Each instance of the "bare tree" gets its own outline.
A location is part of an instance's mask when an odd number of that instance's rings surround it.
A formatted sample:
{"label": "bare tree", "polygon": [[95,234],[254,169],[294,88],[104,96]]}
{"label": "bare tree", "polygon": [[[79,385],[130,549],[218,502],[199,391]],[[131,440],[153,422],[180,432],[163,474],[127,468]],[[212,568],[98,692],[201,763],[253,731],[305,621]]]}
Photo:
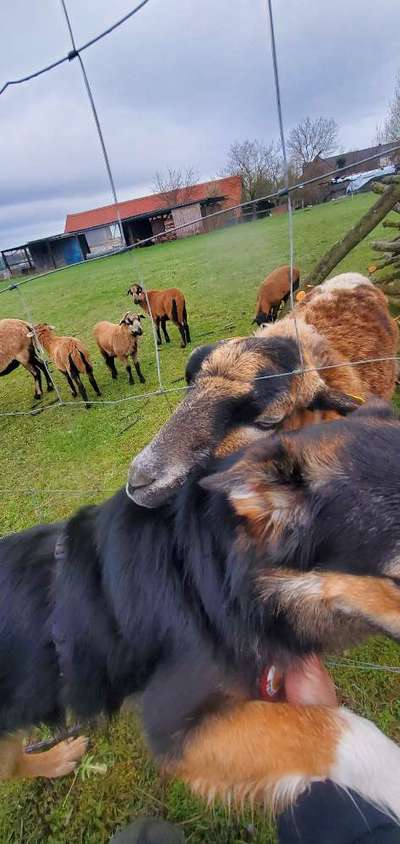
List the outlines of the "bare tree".
{"label": "bare tree", "polygon": [[247,139],[243,141],[237,141],[232,144],[229,150],[226,164],[221,175],[240,175],[243,183],[243,201],[250,201],[267,194],[281,185],[282,181],[282,163],[278,146],[273,142],[267,145],[261,141]]}
{"label": "bare tree", "polygon": [[318,155],[326,155],[332,152],[337,145],[338,133],[338,126],[335,120],[330,118],[319,117],[313,120],[309,117],[307,117],[293,128],[289,134],[287,145],[292,159],[298,166],[303,168],[307,164],[313,162]]}
{"label": "bare tree", "polygon": [[167,205],[179,205],[181,201],[190,201],[193,192],[194,184],[198,179],[198,175],[192,167],[185,170],[179,169],[169,168],[164,172],[156,172],[153,185],[154,192],[159,194]]}
{"label": "bare tree", "polygon": [[396,79],[393,98],[390,104],[384,126],[384,141],[396,141],[400,140],[400,70]]}

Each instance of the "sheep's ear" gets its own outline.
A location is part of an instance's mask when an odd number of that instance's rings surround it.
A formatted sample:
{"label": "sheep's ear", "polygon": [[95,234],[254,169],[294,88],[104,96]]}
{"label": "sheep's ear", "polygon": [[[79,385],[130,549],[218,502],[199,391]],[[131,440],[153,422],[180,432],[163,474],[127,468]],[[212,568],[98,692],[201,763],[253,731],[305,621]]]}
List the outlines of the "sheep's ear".
{"label": "sheep's ear", "polygon": [[146,319],[146,318],[145,314],[140,314],[139,316],[138,314],[138,319],[141,320]]}
{"label": "sheep's ear", "polygon": [[28,331],[30,332],[27,332],[26,336],[29,338],[33,338],[35,335],[33,331]]}
{"label": "sheep's ear", "polygon": [[291,528],[304,521],[306,511],[305,496],[307,482],[300,459],[297,455],[290,455],[279,441],[273,445],[249,447],[242,457],[229,469],[204,478],[199,483],[202,488],[223,493],[227,497],[238,516],[244,519],[247,531],[255,538],[277,540],[287,526]]}
{"label": "sheep's ear", "polygon": [[127,295],[132,295],[132,290],[130,287],[127,291]]}
{"label": "sheep's ear", "polygon": [[318,392],[314,397],[312,401],[308,406],[308,409],[314,411],[336,411],[340,416],[345,416],[359,408],[365,402],[362,396],[348,395],[334,390],[326,389]]}
{"label": "sheep's ear", "polygon": [[121,325],[125,324],[127,318],[130,312],[126,312],[119,322],[119,325]]}

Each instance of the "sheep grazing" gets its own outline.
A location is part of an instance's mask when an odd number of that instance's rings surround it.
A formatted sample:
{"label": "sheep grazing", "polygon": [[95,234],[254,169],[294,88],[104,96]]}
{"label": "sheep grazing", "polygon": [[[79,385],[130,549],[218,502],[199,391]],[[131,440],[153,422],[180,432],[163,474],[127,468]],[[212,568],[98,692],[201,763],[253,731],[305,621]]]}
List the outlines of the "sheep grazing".
{"label": "sheep grazing", "polygon": [[138,284],[133,284],[127,291],[128,295],[131,295],[136,305],[140,305],[146,313],[150,315],[155,323],[158,345],[161,345],[160,324],[164,335],[165,341],[169,344],[170,338],[166,329],[166,322],[170,320],[178,327],[181,337],[181,348],[185,348],[187,344],[191,342],[190,332],[187,320],[187,315],[184,295],[179,289],[175,288],[160,291],[156,290],[147,290],[147,296],[142,286]]}
{"label": "sheep grazing", "polygon": [[38,340],[50,356],[56,367],[65,377],[70,387],[72,395],[75,399],[78,390],[87,407],[90,405],[85,387],[81,380],[80,373],[86,373],[97,396],[102,395],[93,374],[93,369],[87,349],[80,340],[74,337],[56,335],[54,327],[44,322],[35,326],[33,331],[28,332],[28,337],[37,336]]}
{"label": "sheep grazing", "polygon": [[45,376],[48,392],[52,391],[54,386],[46,366],[36,352],[32,335],[28,336],[32,329],[28,323],[21,319],[0,319],[0,377],[8,374],[22,364],[33,377],[35,384],[34,398],[39,401],[42,397],[41,372]]}
{"label": "sheep grazing", "polygon": [[[275,322],[281,305],[289,300],[291,287],[290,280],[290,266],[284,265],[273,270],[265,279],[260,286],[256,307],[256,314],[253,322],[260,326],[269,322]],[[293,267],[293,291],[298,290],[300,279],[300,272],[297,267]]]}
{"label": "sheep grazing", "polygon": [[[384,295],[360,274],[348,273],[337,277],[310,291],[291,313],[280,321],[259,330],[255,336],[223,341],[195,350],[189,359],[186,372],[187,381],[191,388],[172,416],[149,445],[140,452],[131,464],[130,483],[136,503],[149,507],[158,506],[176,491],[188,473],[214,453],[227,454],[260,437],[265,429],[294,429],[315,421],[327,422],[350,411],[370,396],[391,399],[395,385],[395,357],[397,353],[398,326],[390,316]],[[370,359],[374,361],[354,367],[348,364]],[[301,356],[297,339],[301,342]]]}
{"label": "sheep grazing", "polygon": [[129,385],[134,383],[129,357],[132,357],[140,383],[146,383],[137,359],[138,347],[138,337],[143,334],[140,322],[145,316],[127,312],[117,325],[108,321],[102,321],[96,324],[93,330],[94,337],[107,366],[110,370],[113,379],[117,379],[117,371],[115,365],[115,358],[118,358],[125,367],[128,374]]}

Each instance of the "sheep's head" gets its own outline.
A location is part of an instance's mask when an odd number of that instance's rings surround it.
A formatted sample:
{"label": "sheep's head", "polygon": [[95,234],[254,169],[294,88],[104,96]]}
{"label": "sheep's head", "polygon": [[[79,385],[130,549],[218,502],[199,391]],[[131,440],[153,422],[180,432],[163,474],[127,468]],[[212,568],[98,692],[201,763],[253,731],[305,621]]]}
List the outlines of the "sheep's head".
{"label": "sheep's head", "polygon": [[145,315],[128,312],[122,317],[119,323],[120,326],[125,325],[133,336],[141,336],[143,333],[141,325],[141,320],[145,319]]}
{"label": "sheep's head", "polygon": [[331,410],[343,415],[358,406],[357,402],[340,394],[333,394],[312,367],[302,373],[297,343],[295,337],[270,335],[266,333],[256,336],[225,341],[196,349],[189,359],[186,371],[188,390],[184,399],[153,441],[133,460],[129,471],[127,493],[136,503],[149,507],[157,506],[168,498],[184,481],[191,470],[206,463],[212,454],[223,456],[235,451],[282,425],[295,411],[311,416],[308,420],[298,419],[298,427],[306,421],[312,421],[316,412]]}
{"label": "sheep's head", "polygon": [[138,284],[134,284],[128,289],[127,294],[132,296],[133,300],[135,304],[140,305],[146,301],[146,297],[145,292],[142,286]]}
{"label": "sheep's head", "polygon": [[34,339],[38,339],[40,342],[54,334],[55,327],[49,324],[45,323],[39,323],[35,325],[31,329],[27,334],[27,336]]}

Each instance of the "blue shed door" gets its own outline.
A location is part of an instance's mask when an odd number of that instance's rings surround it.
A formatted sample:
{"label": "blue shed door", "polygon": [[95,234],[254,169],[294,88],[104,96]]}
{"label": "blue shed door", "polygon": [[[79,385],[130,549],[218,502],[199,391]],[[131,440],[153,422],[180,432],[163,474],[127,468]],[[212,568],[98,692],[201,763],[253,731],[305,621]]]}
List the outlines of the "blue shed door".
{"label": "blue shed door", "polygon": [[83,257],[79,241],[77,237],[73,237],[64,241],[64,258],[66,264],[73,264],[83,260]]}

